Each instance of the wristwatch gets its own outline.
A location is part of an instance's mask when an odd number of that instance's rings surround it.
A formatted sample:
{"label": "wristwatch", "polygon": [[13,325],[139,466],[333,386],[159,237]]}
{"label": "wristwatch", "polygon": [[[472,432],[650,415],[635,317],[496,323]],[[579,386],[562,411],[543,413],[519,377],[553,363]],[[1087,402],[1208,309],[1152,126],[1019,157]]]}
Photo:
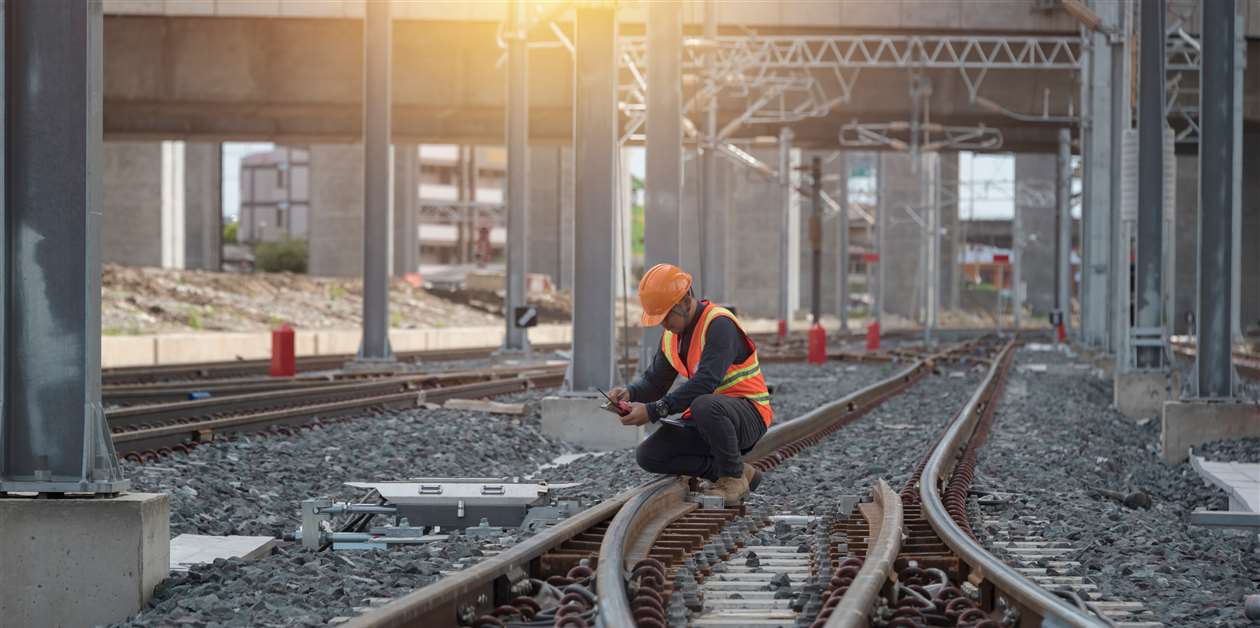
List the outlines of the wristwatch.
{"label": "wristwatch", "polygon": [[670,414],[668,405],[664,399],[660,399],[652,404],[652,408],[653,420],[655,420],[666,417]]}

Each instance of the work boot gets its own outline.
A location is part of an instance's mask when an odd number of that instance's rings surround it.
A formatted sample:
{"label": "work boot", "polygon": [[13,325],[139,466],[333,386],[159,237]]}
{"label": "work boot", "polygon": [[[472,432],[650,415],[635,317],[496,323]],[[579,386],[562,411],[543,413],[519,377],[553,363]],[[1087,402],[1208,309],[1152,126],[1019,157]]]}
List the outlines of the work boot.
{"label": "work boot", "polygon": [[762,480],[762,472],[755,467],[749,464],[744,464],[742,477],[747,484],[750,492],[756,491]]}
{"label": "work boot", "polygon": [[749,492],[749,485],[742,475],[735,477],[722,477],[717,480],[710,489],[705,491],[704,495],[722,497],[727,507],[737,506],[741,501]]}

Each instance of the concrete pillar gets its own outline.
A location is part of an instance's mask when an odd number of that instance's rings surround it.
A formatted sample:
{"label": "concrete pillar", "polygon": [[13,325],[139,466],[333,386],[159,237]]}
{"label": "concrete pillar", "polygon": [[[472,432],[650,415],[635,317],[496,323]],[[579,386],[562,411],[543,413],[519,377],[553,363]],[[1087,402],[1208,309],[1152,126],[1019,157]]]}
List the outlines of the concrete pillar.
{"label": "concrete pillar", "polygon": [[923,229],[913,216],[922,214],[925,204],[923,197],[919,171],[912,168],[912,158],[906,153],[889,153],[880,154],[879,193],[881,197],[881,209],[886,212],[884,223],[888,229],[882,240],[884,250],[880,250],[880,263],[883,267],[883,313],[914,321],[918,320],[922,302],[920,271],[920,249],[923,243]]}
{"label": "concrete pillar", "polygon": [[[779,294],[779,261],[780,239],[767,234],[779,234],[781,218],[778,209],[782,202],[782,189],[779,182],[749,168],[735,167],[728,180],[730,191],[730,248],[739,260],[765,260],[767,263],[739,263],[737,271],[729,276],[728,301],[738,307],[740,316],[748,318],[777,318]],[[765,163],[775,163],[778,156],[777,149],[751,149],[750,154]]]}
{"label": "concrete pillar", "polygon": [[1196,305],[1197,287],[1199,190],[1198,183],[1199,168],[1197,154],[1176,156],[1176,169],[1177,175],[1175,199],[1175,217],[1172,246],[1175,250],[1174,288],[1171,295],[1173,314],[1170,322],[1172,333],[1182,335],[1191,333],[1186,314],[1194,313]]}
{"label": "concrete pillar", "polygon": [[957,152],[942,152],[937,155],[940,162],[939,183],[941,189],[940,224],[943,229],[940,247],[940,301],[942,310],[957,310],[960,306],[961,269],[958,258],[962,246],[958,204],[959,156]]}
{"label": "concrete pillar", "polygon": [[222,212],[221,196],[222,182],[221,147],[218,142],[187,142],[184,151],[185,162],[184,175],[185,179],[184,210],[185,242],[184,268],[219,271],[221,262]]}
{"label": "concrete pillar", "polygon": [[102,235],[102,258],[103,262],[134,266],[160,266],[162,262],[162,148],[160,142],[110,142],[103,143],[103,181],[104,211]]}
{"label": "concrete pillar", "polygon": [[1260,132],[1250,131],[1243,135],[1243,156],[1240,255],[1241,266],[1239,270],[1241,281],[1240,290],[1239,325],[1244,335],[1254,339],[1260,335]]}
{"label": "concrete pillar", "polygon": [[361,144],[316,144],[310,146],[310,197],[308,273],[315,276],[344,277],[360,276],[362,272],[363,218],[363,152]]}
{"label": "concrete pillar", "polygon": [[419,198],[417,185],[418,171],[418,147],[412,143],[394,146],[393,254],[392,267],[393,276],[401,276],[418,271],[419,258],[418,221],[417,211]]}
{"label": "concrete pillar", "polygon": [[1044,319],[1055,308],[1055,289],[1056,199],[1056,154],[1016,154],[1015,159],[1016,201],[1014,210],[1019,212],[1022,237],[1020,280],[1023,285],[1025,307],[1036,317]]}
{"label": "concrete pillar", "polygon": [[529,273],[545,274],[551,277],[553,284],[560,286],[563,273],[562,192],[563,178],[562,150],[560,146],[535,146],[530,147],[529,220],[530,230],[527,259]]}
{"label": "concrete pillar", "polygon": [[701,160],[697,151],[693,146],[684,150],[683,165],[683,191],[682,214],[680,235],[681,249],[680,266],[694,277],[699,277],[701,252],[699,245],[702,231],[700,224],[701,182]]}

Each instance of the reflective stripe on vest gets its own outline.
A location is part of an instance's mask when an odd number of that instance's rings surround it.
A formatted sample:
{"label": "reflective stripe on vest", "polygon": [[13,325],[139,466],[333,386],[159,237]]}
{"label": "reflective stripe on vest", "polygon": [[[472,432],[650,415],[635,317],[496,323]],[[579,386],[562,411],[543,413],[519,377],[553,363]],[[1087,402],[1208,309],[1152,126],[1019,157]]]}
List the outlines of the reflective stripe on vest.
{"label": "reflective stripe on vest", "polygon": [[[755,403],[759,413],[768,427],[772,423],[773,413],[770,403],[770,395],[760,368],[755,344],[748,336],[732,312],[709,302],[702,313],[693,332],[686,360],[681,357],[679,337],[666,329],[662,336],[661,349],[670,365],[683,377],[690,379],[698,366],[706,340],[708,325],[719,317],[731,318],[750,350],[749,358],[741,363],[731,365],[713,393],[739,398],[746,398]],[[685,418],[690,416],[690,408],[682,414]]]}

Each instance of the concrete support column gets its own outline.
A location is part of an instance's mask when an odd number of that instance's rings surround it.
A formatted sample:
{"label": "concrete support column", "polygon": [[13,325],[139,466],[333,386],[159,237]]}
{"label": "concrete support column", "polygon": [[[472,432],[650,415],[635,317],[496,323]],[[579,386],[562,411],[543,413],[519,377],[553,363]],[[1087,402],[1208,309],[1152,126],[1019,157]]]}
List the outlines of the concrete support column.
{"label": "concrete support column", "polygon": [[310,146],[310,163],[308,273],[315,276],[336,277],[352,277],[361,275],[363,268],[363,222],[364,154],[361,144],[317,144]]}
{"label": "concrete support column", "polygon": [[924,229],[916,219],[922,217],[925,206],[919,168],[913,168],[913,159],[909,154],[885,152],[880,154],[879,165],[880,229],[881,233],[880,244],[879,280],[882,311],[912,321],[919,321],[923,303],[920,250],[924,242]]}
{"label": "concrete support column", "polygon": [[838,198],[840,210],[834,221],[835,238],[836,242],[834,266],[835,270],[835,311],[840,321],[841,331],[848,331],[849,277],[850,262],[849,257],[849,192],[848,181],[849,169],[848,152],[841,154],[836,160],[839,165]]}
{"label": "concrete support column", "polygon": [[1176,187],[1173,245],[1176,263],[1173,293],[1171,297],[1173,314],[1169,323],[1172,334],[1190,334],[1193,330],[1189,321],[1196,316],[1196,293],[1198,254],[1199,186],[1199,160],[1197,154],[1176,155]]}
{"label": "concrete support column", "polygon": [[[648,7],[648,74],[646,134],[646,182],[644,216],[644,271],[659,263],[681,264],[681,232],[683,168],[681,109],[682,103],[681,78],[682,2],[652,2]],[[644,328],[641,343],[639,369],[646,369],[660,344],[662,329],[658,326]]]}
{"label": "concrete support column", "polygon": [[162,163],[161,172],[161,201],[160,205],[161,241],[161,264],[162,268],[177,269],[184,269],[185,238],[185,143],[181,141],[162,141],[161,146]]}
{"label": "concrete support column", "polygon": [[576,9],[575,172],[575,281],[573,339],[574,348],[569,389],[576,391],[587,391],[598,387],[606,389],[613,384],[615,362],[613,301],[615,257],[615,228],[618,170],[617,166],[616,51],[617,27],[614,7],[581,5]]}
{"label": "concrete support column", "polygon": [[1260,332],[1260,132],[1250,131],[1242,135],[1242,190],[1240,214],[1240,237],[1235,240],[1240,244],[1239,259],[1241,265],[1238,271],[1240,277],[1239,298],[1239,326],[1241,332],[1254,347]]}
{"label": "concrete support column", "polygon": [[1073,283],[1071,260],[1072,226],[1071,208],[1071,181],[1072,177],[1071,158],[1071,131],[1064,127],[1059,133],[1059,151],[1056,163],[1056,205],[1057,209],[1055,259],[1055,294],[1054,307],[1062,318],[1062,325],[1065,332],[1069,334],[1072,326],[1071,287]]}
{"label": "concrete support column", "polygon": [[[569,149],[558,146],[535,146],[530,146],[529,225],[528,253],[527,260],[529,273],[548,275],[557,288],[564,287],[566,270],[571,275],[571,248],[572,244],[571,191],[569,195],[569,224],[565,225],[564,158]],[[564,247],[566,231],[568,235],[569,255],[567,265]]]}
{"label": "concrete support column", "polygon": [[938,184],[940,191],[940,224],[942,228],[940,259],[940,302],[944,310],[958,310],[960,305],[961,270],[959,256],[962,248],[961,229],[959,218],[959,157],[957,152],[940,152],[937,158],[940,164]]}
{"label": "concrete support column", "polygon": [[402,144],[394,146],[393,252],[392,269],[393,275],[401,277],[409,273],[418,272],[419,259],[418,222],[417,212],[419,199],[417,186],[418,170],[418,147],[413,144]]}
{"label": "concrete support column", "polygon": [[799,173],[800,155],[792,146],[793,132],[786,127],[780,130],[779,145],[779,169],[781,189],[779,255],[779,319],[783,325],[791,320],[799,304],[800,272],[800,203],[798,190],[800,179]]}
{"label": "concrete support column", "polygon": [[1034,317],[1046,317],[1055,307],[1055,259],[1057,200],[1057,156],[1053,154],[1016,154],[1015,161],[1016,203],[1015,208],[1020,226],[1020,270],[1013,283],[1018,291],[1021,283],[1024,303]]}
{"label": "concrete support column", "polygon": [[102,257],[105,262],[133,266],[162,266],[162,142],[111,142],[103,142],[103,196]]}
{"label": "concrete support column", "polygon": [[[714,96],[703,103],[704,121],[704,144],[701,156],[701,223],[699,287],[704,296],[716,302],[726,302],[727,246],[727,206],[719,201],[721,191],[718,175],[720,157],[718,153],[717,100]],[[704,36],[711,41],[717,37],[717,0],[704,0]],[[706,54],[706,89],[715,93],[717,56],[714,51]]]}
{"label": "concrete support column", "polygon": [[186,142],[184,149],[185,164],[184,173],[185,180],[184,209],[185,243],[184,268],[219,271],[221,263],[222,216],[221,193],[222,184],[221,145],[216,142]]}

